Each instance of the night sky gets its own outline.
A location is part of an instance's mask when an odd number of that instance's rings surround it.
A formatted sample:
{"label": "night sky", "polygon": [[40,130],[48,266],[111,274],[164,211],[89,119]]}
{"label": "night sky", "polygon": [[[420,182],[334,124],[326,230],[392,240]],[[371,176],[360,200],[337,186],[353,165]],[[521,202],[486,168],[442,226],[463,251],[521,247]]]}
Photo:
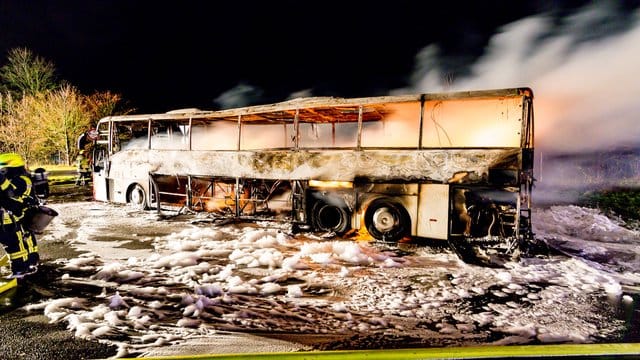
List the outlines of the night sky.
{"label": "night sky", "polygon": [[452,71],[463,71],[464,65],[480,54],[490,36],[498,26],[539,11],[562,11],[581,2],[547,5],[543,2],[491,1],[442,2],[436,7],[433,2],[421,1],[360,2],[346,1],[238,1],[233,3],[214,1],[182,1],[168,4],[158,1],[58,1],[0,0],[0,64],[6,63],[7,50],[16,47],[25,47],[55,64],[59,76],[87,93],[109,90],[120,94],[141,112],[158,112],[184,107],[219,108],[216,98],[239,85],[250,90],[246,94],[254,102],[261,103],[284,100],[293,93],[306,90],[308,95],[365,96],[385,94],[391,89],[406,86],[415,64],[415,58],[421,48],[434,43],[439,44],[451,59]]}
{"label": "night sky", "polygon": [[[56,1],[0,0],[0,64],[5,64],[7,51],[15,47],[25,47],[55,64],[60,79],[66,80],[88,94],[95,90],[119,93],[138,112],[162,112],[176,108],[193,107],[208,109],[282,101],[295,94],[344,97],[384,95],[395,89],[406,87],[412,80],[420,52],[429,45],[438,46],[440,71],[455,77],[466,75],[471,64],[484,52],[490,39],[500,27],[531,15],[543,13],[559,19],[590,1],[407,1],[397,0],[385,2],[361,1],[237,1],[232,3],[216,1],[182,1],[169,4],[159,1]],[[235,93],[242,101],[229,101]]]}

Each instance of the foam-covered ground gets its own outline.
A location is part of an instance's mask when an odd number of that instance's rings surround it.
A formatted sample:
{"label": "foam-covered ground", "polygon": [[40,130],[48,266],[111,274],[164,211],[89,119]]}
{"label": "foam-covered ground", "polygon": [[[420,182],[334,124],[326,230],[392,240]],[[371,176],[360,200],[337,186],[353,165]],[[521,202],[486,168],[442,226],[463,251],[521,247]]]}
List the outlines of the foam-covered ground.
{"label": "foam-covered ground", "polygon": [[[79,338],[92,339],[119,346],[118,356],[247,351],[291,351],[303,349],[345,349],[420,346],[457,346],[487,344],[585,343],[620,341],[630,329],[620,309],[634,306],[632,295],[624,293],[640,283],[637,245],[640,235],[623,227],[594,210],[571,206],[553,207],[533,212],[535,235],[568,254],[523,259],[498,269],[465,264],[447,250],[413,246],[396,249],[370,243],[304,234],[292,235],[287,226],[271,223],[214,225],[197,217],[182,215],[166,220],[154,211],[136,212],[126,207],[90,202],[51,204],[60,214],[40,238],[41,243],[65,241],[77,251],[53,261],[61,272],[52,287],[95,289],[94,293],[79,290],[75,296],[65,295],[26,305],[24,309],[46,315],[53,323],[62,323]],[[207,338],[230,339],[234,346],[220,347]],[[270,341],[253,335],[271,336]]]}

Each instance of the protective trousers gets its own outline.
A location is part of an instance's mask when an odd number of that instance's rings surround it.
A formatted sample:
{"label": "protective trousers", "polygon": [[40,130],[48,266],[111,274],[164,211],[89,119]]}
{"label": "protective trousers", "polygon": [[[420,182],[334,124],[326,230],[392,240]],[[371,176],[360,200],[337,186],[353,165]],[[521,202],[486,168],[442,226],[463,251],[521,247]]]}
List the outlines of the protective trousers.
{"label": "protective trousers", "polygon": [[14,226],[4,226],[4,231],[0,231],[0,242],[4,247],[11,261],[11,269],[14,274],[21,273],[29,271],[31,266],[36,266],[38,263],[39,257],[36,239],[34,235],[29,231],[24,231],[19,223]]}

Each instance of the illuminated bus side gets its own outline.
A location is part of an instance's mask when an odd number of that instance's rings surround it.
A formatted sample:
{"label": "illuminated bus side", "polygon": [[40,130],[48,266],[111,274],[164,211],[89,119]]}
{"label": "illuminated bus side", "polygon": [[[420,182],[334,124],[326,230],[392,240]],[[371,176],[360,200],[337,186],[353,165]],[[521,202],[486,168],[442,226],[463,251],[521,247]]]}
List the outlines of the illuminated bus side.
{"label": "illuminated bus side", "polygon": [[498,244],[509,252],[530,235],[530,192],[532,183],[533,143],[533,94],[529,88],[516,88],[468,92],[423,94],[349,99],[337,98],[304,98],[280,103],[217,111],[184,110],[167,113],[115,116],[101,119],[97,127],[99,138],[93,145],[94,191],[96,200],[133,204],[140,208],[184,207],[194,211],[206,211],[221,216],[248,219],[274,219],[293,223],[296,229],[330,232],[343,236],[355,236],[390,242],[407,241],[418,238],[455,241],[477,241],[484,244]]}

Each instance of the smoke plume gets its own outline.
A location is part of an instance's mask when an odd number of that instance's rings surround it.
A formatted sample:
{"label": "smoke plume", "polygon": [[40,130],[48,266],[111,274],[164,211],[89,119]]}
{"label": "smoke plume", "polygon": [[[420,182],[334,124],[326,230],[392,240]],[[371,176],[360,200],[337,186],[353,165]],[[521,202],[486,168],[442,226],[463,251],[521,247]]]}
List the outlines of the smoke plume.
{"label": "smoke plume", "polygon": [[224,109],[243,107],[253,105],[261,99],[263,95],[263,91],[261,88],[245,83],[239,83],[239,84],[223,93],[213,100],[215,104],[217,104],[219,108]]}
{"label": "smoke plume", "polygon": [[549,14],[541,14],[520,20],[502,27],[490,40],[484,52],[471,66],[469,75],[457,79],[452,83],[442,77],[443,65],[438,47],[432,44],[418,54],[412,92],[429,92],[449,90],[472,90],[528,86],[534,90],[536,148],[555,153],[574,153],[616,148],[623,146],[638,146],[640,142],[640,102],[638,98],[640,83],[635,76],[640,62],[640,14],[638,10],[625,13],[612,2],[595,2],[576,13],[557,20]]}

